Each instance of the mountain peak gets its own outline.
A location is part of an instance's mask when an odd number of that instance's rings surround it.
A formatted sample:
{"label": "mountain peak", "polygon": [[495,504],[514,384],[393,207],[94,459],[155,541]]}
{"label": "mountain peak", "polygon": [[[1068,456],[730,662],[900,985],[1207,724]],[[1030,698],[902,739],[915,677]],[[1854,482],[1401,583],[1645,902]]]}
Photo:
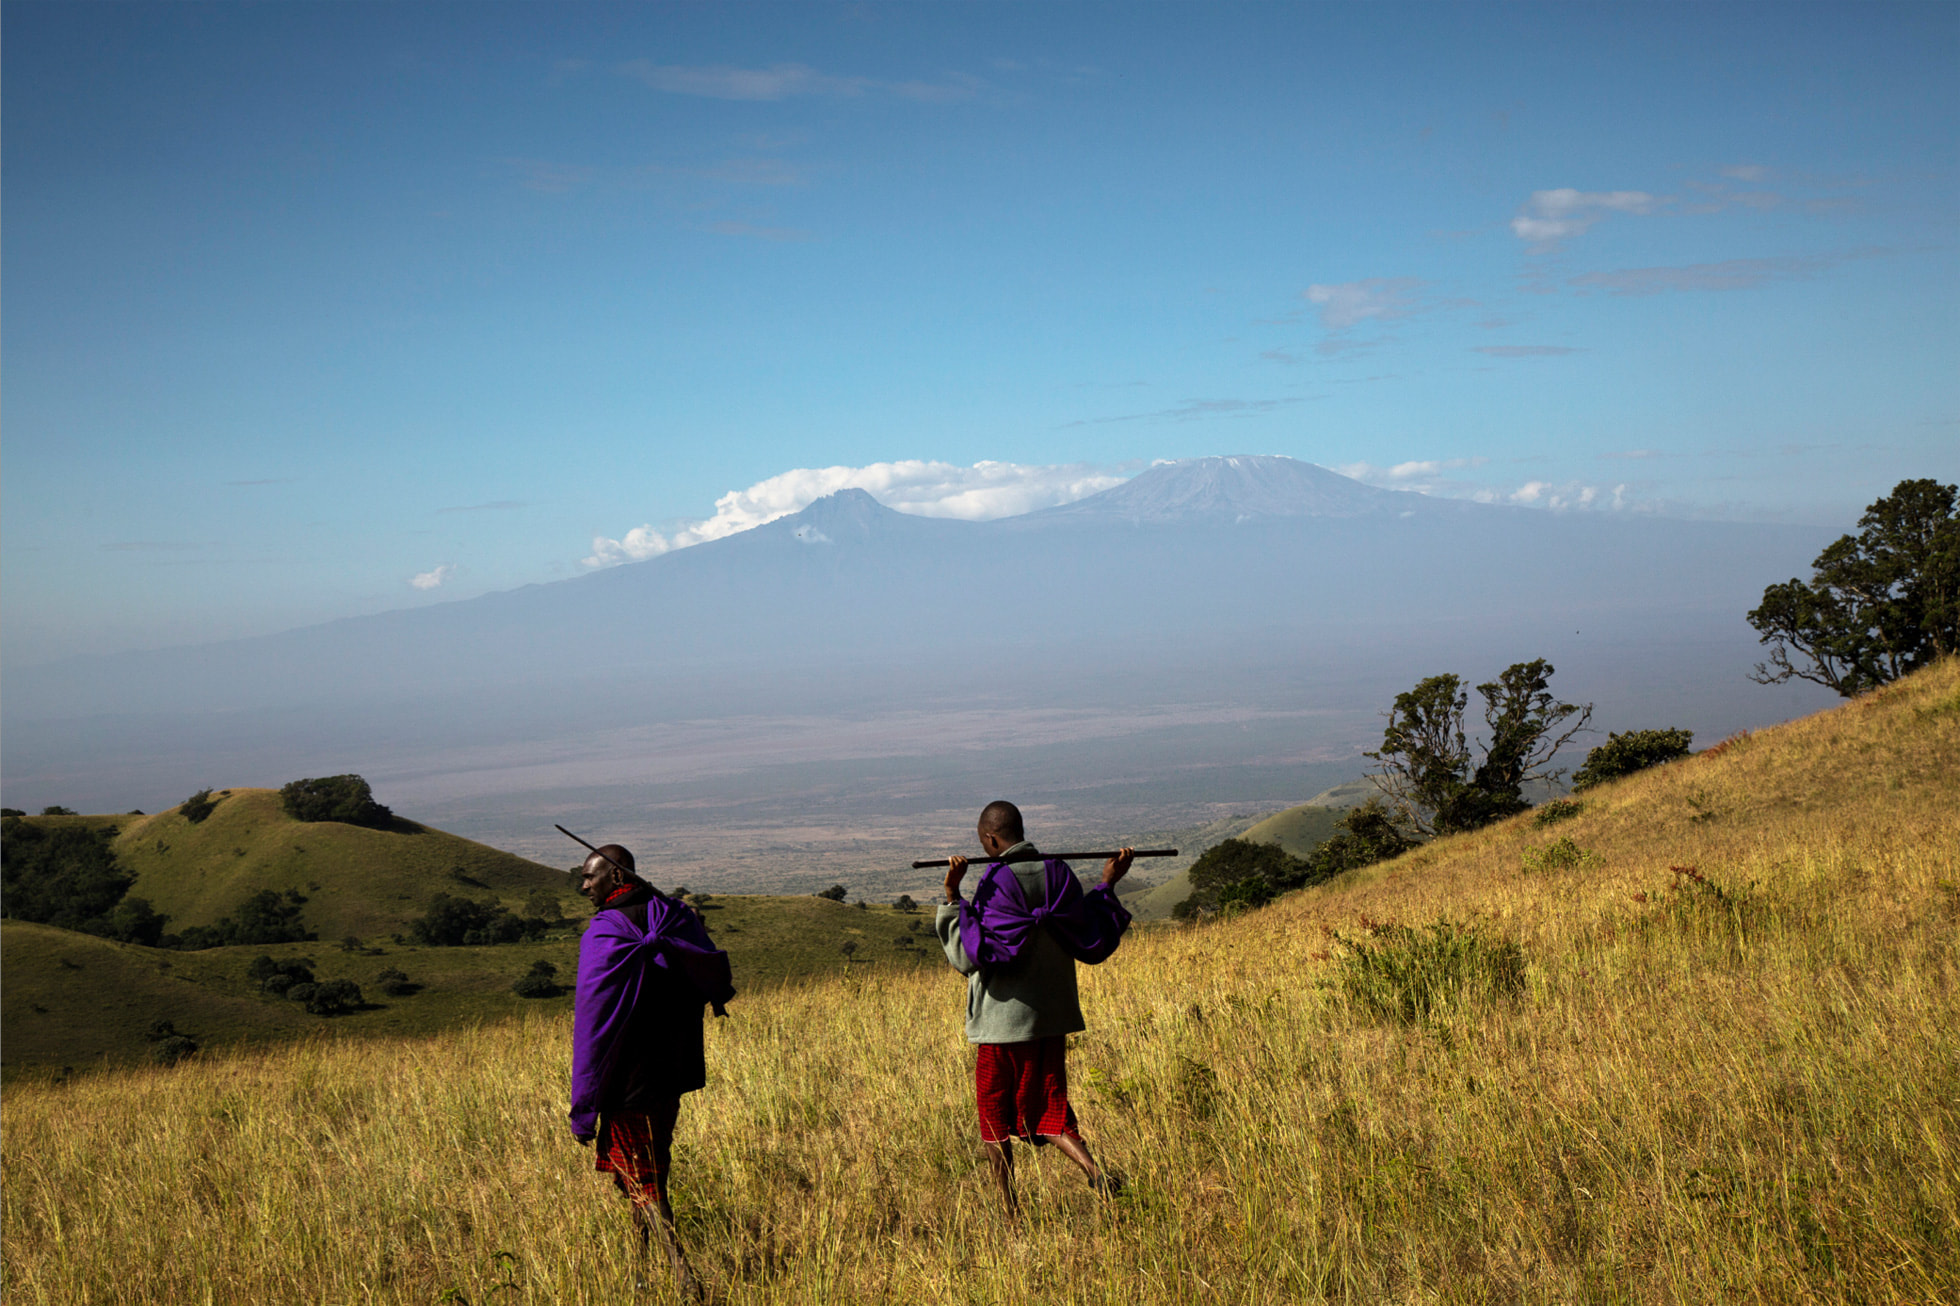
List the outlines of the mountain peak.
{"label": "mountain peak", "polygon": [[1405,510],[1420,502],[1422,496],[1373,488],[1317,465],[1281,456],[1240,455],[1206,457],[1158,464],[1113,489],[1029,516],[1048,519],[1104,518],[1136,522],[1234,522],[1275,517],[1355,517]]}

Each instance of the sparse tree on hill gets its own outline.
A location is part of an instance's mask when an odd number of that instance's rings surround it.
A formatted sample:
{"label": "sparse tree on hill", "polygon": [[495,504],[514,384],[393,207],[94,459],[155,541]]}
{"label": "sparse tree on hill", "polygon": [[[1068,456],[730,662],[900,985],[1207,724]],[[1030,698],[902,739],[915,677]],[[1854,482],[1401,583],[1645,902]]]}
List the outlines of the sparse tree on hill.
{"label": "sparse tree on hill", "polygon": [[557,922],[563,919],[562,901],[557,893],[544,887],[539,887],[532,890],[527,896],[524,907],[525,915],[550,922]]}
{"label": "sparse tree on hill", "polygon": [[1335,833],[1316,847],[1309,856],[1307,883],[1317,883],[1342,873],[1396,857],[1416,846],[1418,841],[1404,825],[1398,814],[1383,804],[1379,798],[1370,798],[1367,802],[1346,812],[1337,823]]}
{"label": "sparse tree on hill", "polygon": [[296,780],[283,786],[280,792],[283,810],[294,819],[307,822],[331,821],[377,829],[388,829],[394,822],[392,811],[374,800],[369,783],[356,773],[334,776]]}
{"label": "sparse tree on hill", "polygon": [[1957,486],[1921,479],[1901,481],[1889,495],[1871,504],[1859,521],[1859,534],[1842,536],[1814,559],[1812,581],[1795,580],[1769,586],[1747,619],[1771,651],[1767,662],[1758,664],[1751,678],[1768,685],[1804,678],[1848,697],[1882,685],[1960,649],[1960,515],[1956,515]]}
{"label": "sparse tree on hill", "polygon": [[212,798],[212,790],[207,787],[197,792],[180,804],[178,810],[191,824],[198,824],[208,818],[218,805]]}
{"label": "sparse tree on hill", "polygon": [[1476,687],[1483,700],[1486,729],[1482,760],[1472,769],[1473,754],[1463,726],[1467,699],[1462,680],[1451,673],[1429,677],[1395,699],[1379,751],[1364,754],[1382,764],[1374,782],[1390,799],[1406,826],[1426,837],[1476,829],[1529,808],[1521,792],[1526,784],[1560,776],[1549,764],[1559,748],[1587,728],[1593,706],[1562,703],[1547,688],[1554,669],[1544,658],[1508,667],[1497,680]]}
{"label": "sparse tree on hill", "polygon": [[918,911],[919,907],[915,900],[908,894],[901,894],[894,900],[894,908],[898,911],[906,913],[913,913]]}
{"label": "sparse tree on hill", "polygon": [[829,888],[818,892],[814,896],[842,903],[847,897],[847,889],[840,884],[835,884]]}
{"label": "sparse tree on hill", "polygon": [[58,805],[45,806],[39,815],[46,816],[74,816],[80,814],[73,809]]}

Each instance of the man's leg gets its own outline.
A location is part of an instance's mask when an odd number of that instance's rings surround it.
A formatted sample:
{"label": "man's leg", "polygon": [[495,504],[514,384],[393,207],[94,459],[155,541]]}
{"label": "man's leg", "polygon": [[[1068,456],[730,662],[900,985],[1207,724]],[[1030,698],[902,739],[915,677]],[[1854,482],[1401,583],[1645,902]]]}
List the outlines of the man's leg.
{"label": "man's leg", "polygon": [[[641,1257],[649,1256],[651,1239],[656,1233],[671,1265],[683,1301],[700,1301],[702,1292],[689,1264],[678,1233],[668,1193],[672,1133],[677,1118],[679,1101],[657,1104],[651,1112],[633,1114],[630,1125],[620,1120],[618,1149],[631,1156],[622,1156],[615,1177],[630,1203]],[[602,1131],[601,1146],[609,1146],[611,1131]]]}
{"label": "man's leg", "polygon": [[1018,1205],[1013,1186],[1013,1161],[1011,1140],[983,1142],[993,1177],[1003,1199],[1010,1219],[1018,1218]]}

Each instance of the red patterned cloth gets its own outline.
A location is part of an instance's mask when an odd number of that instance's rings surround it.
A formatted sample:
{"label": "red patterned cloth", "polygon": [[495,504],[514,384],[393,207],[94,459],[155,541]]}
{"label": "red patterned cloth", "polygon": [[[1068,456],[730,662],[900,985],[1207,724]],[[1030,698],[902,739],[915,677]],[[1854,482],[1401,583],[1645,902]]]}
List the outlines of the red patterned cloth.
{"label": "red patterned cloth", "polygon": [[1066,1036],[1058,1036],[1016,1043],[979,1045],[976,1066],[976,1093],[982,1140],[994,1144],[1016,1136],[1039,1146],[1047,1137],[1064,1136],[1080,1139],[1076,1118],[1067,1097]]}
{"label": "red patterned cloth", "polygon": [[595,1169],[611,1173],[620,1190],[636,1202],[653,1199],[663,1192],[671,1157],[671,1141],[680,1106],[678,1097],[658,1102],[651,1110],[609,1112],[601,1116],[595,1147]]}

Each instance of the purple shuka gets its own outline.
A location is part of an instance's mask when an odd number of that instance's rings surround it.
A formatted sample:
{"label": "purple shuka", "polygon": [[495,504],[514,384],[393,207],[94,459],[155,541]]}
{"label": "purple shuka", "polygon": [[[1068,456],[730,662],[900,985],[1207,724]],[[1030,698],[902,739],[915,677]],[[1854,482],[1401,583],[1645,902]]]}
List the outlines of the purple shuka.
{"label": "purple shuka", "polygon": [[[707,1002],[719,1016],[734,993],[727,954],[715,948],[698,916],[682,903],[642,887],[620,906],[597,911],[581,940],[575,1003],[570,1122],[575,1136],[592,1136],[602,1111],[644,1109],[644,1100],[674,1097],[701,1086],[700,1009]],[[633,908],[645,903],[644,929]]]}
{"label": "purple shuka", "polygon": [[1053,859],[1044,861],[1045,903],[1031,908],[1010,863],[991,863],[978,882],[970,902],[963,899],[958,903],[960,938],[973,965],[988,968],[1009,964],[1017,958],[1037,927],[1043,925],[1074,959],[1094,965],[1111,956],[1132,919],[1111,888],[1100,883],[1085,893],[1066,862]]}

